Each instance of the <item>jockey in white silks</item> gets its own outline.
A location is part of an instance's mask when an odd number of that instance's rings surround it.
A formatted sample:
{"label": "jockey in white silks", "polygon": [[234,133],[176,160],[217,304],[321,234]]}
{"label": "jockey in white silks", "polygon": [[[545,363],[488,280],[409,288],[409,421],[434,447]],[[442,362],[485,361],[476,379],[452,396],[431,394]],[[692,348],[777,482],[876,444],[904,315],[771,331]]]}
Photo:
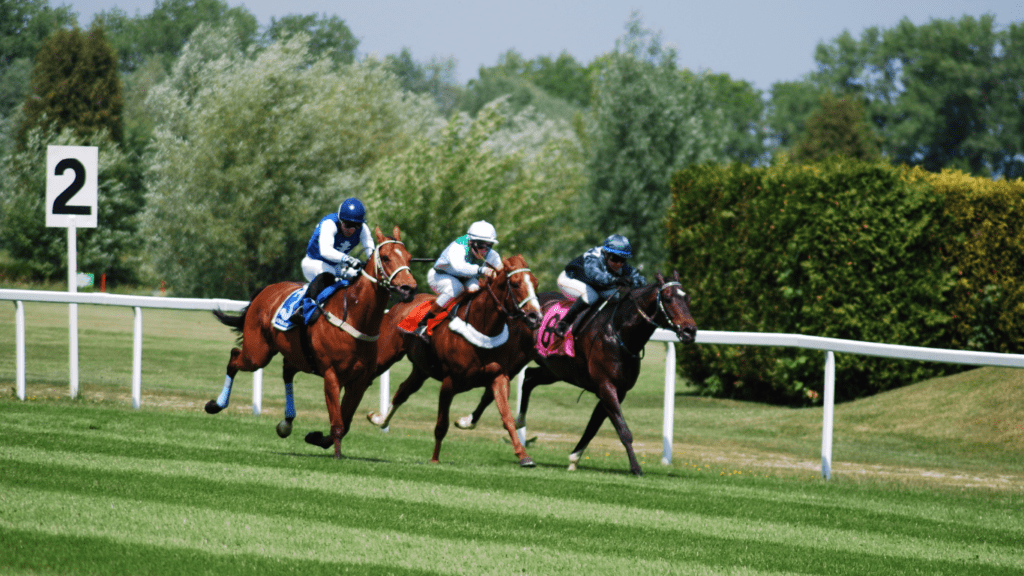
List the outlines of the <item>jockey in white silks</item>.
{"label": "jockey in white silks", "polygon": [[613,234],[607,238],[602,246],[595,247],[570,262],[556,280],[561,293],[574,302],[562,320],[556,326],[555,332],[560,338],[566,334],[581,311],[600,299],[612,296],[620,286],[633,287],[645,286],[648,282],[638,271],[625,261],[631,257],[631,246],[627,238],[621,235]]}
{"label": "jockey in white silks", "polygon": [[340,278],[350,280],[354,279],[362,268],[362,262],[357,258],[348,254],[360,245],[367,257],[373,252],[375,245],[369,228],[365,222],[365,206],[356,198],[349,198],[342,202],[337,212],[324,216],[317,225],[307,247],[306,254],[302,261],[301,267],[306,280],[310,282],[321,273],[329,272]]}
{"label": "jockey in white silks", "polygon": [[426,332],[427,321],[442,311],[449,302],[464,291],[475,292],[480,290],[480,277],[493,278],[503,266],[501,257],[492,247],[498,243],[495,227],[486,221],[477,221],[470,226],[466,234],[456,239],[445,249],[427,274],[427,282],[437,295],[430,309],[420,323],[414,333],[425,341],[429,341]]}

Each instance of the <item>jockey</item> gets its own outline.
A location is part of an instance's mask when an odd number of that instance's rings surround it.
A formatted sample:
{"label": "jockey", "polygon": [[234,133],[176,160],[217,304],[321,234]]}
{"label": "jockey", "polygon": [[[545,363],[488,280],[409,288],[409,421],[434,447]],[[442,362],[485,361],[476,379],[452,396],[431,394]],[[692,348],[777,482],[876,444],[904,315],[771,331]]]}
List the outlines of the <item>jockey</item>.
{"label": "jockey", "polygon": [[308,244],[306,253],[301,265],[304,276],[310,282],[321,273],[329,272],[338,277],[350,280],[356,277],[362,266],[362,262],[349,254],[357,245],[361,245],[366,256],[372,253],[375,247],[370,231],[365,222],[365,208],[361,201],[353,197],[345,200],[341,203],[337,212],[324,216],[317,225]]}
{"label": "jockey", "polygon": [[619,287],[641,287],[647,284],[646,279],[635,269],[625,262],[631,255],[631,245],[626,237],[614,233],[605,240],[603,246],[594,247],[571,261],[557,279],[557,284],[561,292],[574,303],[555,329],[555,334],[560,337],[564,337],[581,311],[601,298],[607,298],[613,295]]}
{"label": "jockey", "polygon": [[456,239],[445,249],[427,274],[427,282],[438,296],[414,333],[424,341],[429,341],[426,332],[427,321],[442,311],[449,302],[464,291],[477,292],[481,286],[479,281],[481,277],[493,278],[503,266],[501,257],[492,247],[498,243],[495,227],[486,221],[479,221],[472,223],[466,234]]}

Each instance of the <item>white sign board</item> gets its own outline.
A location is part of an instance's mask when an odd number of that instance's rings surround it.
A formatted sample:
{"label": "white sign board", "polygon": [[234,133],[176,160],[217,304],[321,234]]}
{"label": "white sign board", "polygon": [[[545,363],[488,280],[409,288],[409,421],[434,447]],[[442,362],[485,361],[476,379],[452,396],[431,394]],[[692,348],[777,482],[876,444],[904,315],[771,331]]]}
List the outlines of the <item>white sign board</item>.
{"label": "white sign board", "polygon": [[62,227],[93,228],[97,227],[98,181],[98,148],[85,146],[48,146],[47,157],[46,218],[46,227]]}

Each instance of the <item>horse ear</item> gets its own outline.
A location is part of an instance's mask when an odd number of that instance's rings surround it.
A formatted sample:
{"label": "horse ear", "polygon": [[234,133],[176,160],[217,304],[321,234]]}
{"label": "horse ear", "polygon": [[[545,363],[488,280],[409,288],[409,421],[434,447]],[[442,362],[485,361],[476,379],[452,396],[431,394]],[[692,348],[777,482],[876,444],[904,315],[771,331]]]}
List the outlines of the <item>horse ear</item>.
{"label": "horse ear", "polygon": [[662,273],[658,272],[656,275],[657,285],[662,285],[666,282]]}
{"label": "horse ear", "polygon": [[401,241],[399,225],[395,225],[394,229],[393,230],[393,236],[395,240],[400,241]]}
{"label": "horse ear", "polygon": [[375,236],[377,243],[382,243],[385,239],[382,233],[379,225],[377,225],[374,230]]}
{"label": "horse ear", "polygon": [[678,282],[680,281],[680,276],[678,270],[674,270],[673,275],[673,279]]}

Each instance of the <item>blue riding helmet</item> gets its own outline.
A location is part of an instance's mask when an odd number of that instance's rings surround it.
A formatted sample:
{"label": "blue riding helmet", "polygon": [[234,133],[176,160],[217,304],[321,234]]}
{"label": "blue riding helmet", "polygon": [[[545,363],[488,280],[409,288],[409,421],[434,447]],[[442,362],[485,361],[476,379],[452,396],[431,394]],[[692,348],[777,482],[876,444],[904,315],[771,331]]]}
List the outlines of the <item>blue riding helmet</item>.
{"label": "blue riding helmet", "polygon": [[362,202],[355,197],[344,200],[340,205],[338,211],[339,220],[360,223],[365,223],[365,217],[366,211]]}
{"label": "blue riding helmet", "polygon": [[631,246],[627,238],[618,234],[613,234],[604,241],[603,248],[605,252],[615,254],[627,258],[631,258]]}

